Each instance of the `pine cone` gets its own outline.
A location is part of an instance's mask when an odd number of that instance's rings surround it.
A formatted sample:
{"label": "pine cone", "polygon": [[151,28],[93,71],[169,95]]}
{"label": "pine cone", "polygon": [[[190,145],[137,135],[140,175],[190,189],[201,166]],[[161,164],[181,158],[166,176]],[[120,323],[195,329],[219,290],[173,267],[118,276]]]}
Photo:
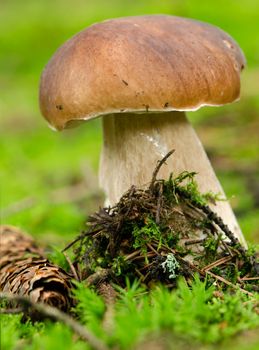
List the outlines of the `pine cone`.
{"label": "pine cone", "polygon": [[44,257],[44,252],[35,243],[32,238],[25,234],[17,228],[9,225],[2,225],[0,228],[0,240],[1,244],[0,259],[0,291],[14,294],[22,296],[29,296],[33,302],[42,302],[66,311],[72,306],[72,300],[70,296],[71,284],[71,277],[59,267],[52,264]]}

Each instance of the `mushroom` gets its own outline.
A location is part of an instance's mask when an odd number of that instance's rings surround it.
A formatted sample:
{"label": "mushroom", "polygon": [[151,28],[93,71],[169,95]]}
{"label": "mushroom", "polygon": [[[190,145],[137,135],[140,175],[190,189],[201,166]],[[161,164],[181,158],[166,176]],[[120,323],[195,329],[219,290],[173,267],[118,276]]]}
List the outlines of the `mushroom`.
{"label": "mushroom", "polygon": [[[43,72],[40,85],[40,107],[42,113],[52,127],[58,130],[71,127],[81,122],[102,116],[103,126],[103,147],[100,165],[99,183],[107,195],[108,203],[114,204],[131,185],[144,186],[150,181],[152,171],[158,161],[171,149],[176,149],[175,154],[160,171],[161,178],[167,178],[172,171],[176,175],[185,170],[197,172],[196,180],[202,193],[210,191],[225,196],[201,143],[185,115],[185,111],[195,111],[203,106],[220,106],[238,100],[240,91],[240,73],[245,64],[245,58],[241,50],[233,39],[219,28],[195,20],[165,15],[147,15],[114,19],[95,24],[82,31],[66,42],[53,56]],[[219,215],[242,244],[246,244],[244,238],[228,201],[220,201],[210,207]]]}

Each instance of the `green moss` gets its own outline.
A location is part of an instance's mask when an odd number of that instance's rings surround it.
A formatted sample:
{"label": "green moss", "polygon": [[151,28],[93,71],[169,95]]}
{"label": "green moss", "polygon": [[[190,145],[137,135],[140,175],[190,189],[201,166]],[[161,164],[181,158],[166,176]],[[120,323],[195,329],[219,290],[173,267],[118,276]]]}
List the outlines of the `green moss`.
{"label": "green moss", "polygon": [[[216,275],[215,279],[220,288],[227,288],[232,282],[245,289],[247,284],[252,284],[248,278],[241,282],[241,278],[245,276],[253,276],[257,268],[253,261],[241,245],[237,242],[232,233],[222,221],[208,206],[208,196],[200,193],[195,180],[195,174],[186,171],[174,178],[170,176],[168,180],[157,180],[153,178],[157,173],[158,166],[154,171],[151,182],[146,190],[135,188],[128,191],[113,208],[102,208],[90,217],[85,233],[79,237],[79,247],[76,252],[76,262],[83,262],[82,269],[86,270],[88,275],[94,272],[98,267],[109,270],[109,280],[124,285],[123,274],[132,280],[138,277],[148,285],[154,283],[160,282],[164,283],[172,288],[176,288],[175,277],[184,276],[188,281],[192,279],[195,272],[199,270],[201,279],[206,278],[206,267],[215,262],[217,267],[213,271]],[[161,162],[160,167],[172,152],[170,152]],[[226,236],[229,241],[224,241]]]}
{"label": "green moss", "polygon": [[144,219],[144,223],[142,223],[139,227],[137,222],[133,228],[132,233],[134,241],[133,242],[133,248],[138,249],[140,249],[143,254],[146,255],[147,253],[147,245],[153,241],[151,240],[155,240],[158,241],[157,247],[158,251],[163,241],[164,241],[159,226],[150,218],[148,217]]}

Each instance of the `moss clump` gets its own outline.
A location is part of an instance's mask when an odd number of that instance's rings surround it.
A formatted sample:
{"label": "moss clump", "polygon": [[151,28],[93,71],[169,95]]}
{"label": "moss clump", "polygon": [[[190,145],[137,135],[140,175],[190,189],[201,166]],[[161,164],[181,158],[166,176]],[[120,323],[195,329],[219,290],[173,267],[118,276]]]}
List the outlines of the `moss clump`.
{"label": "moss clump", "polygon": [[157,175],[161,166],[173,152],[169,152],[167,156],[159,162],[154,172],[148,188],[143,189],[133,186],[125,193],[114,207],[101,209],[90,217],[87,223],[87,230],[78,237],[79,244],[76,248],[76,262],[81,264],[85,278],[95,273],[97,269],[105,269],[105,278],[123,286],[126,276],[131,279],[139,277],[147,286],[159,281],[170,287],[175,287],[177,276],[184,276],[187,281],[192,280],[195,273],[199,274],[201,279],[209,280],[223,286],[235,284],[241,288],[250,290],[257,289],[258,265],[253,255],[247,253],[221,219],[208,207],[208,201],[218,199],[211,194],[200,194],[195,179],[195,173],[186,171],[175,177],[171,176],[166,180],[157,180]]}

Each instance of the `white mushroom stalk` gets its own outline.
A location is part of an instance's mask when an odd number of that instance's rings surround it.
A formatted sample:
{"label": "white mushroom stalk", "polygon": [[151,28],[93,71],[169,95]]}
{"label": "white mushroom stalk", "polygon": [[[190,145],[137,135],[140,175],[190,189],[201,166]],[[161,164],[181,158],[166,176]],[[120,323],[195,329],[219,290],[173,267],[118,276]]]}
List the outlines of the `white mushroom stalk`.
{"label": "white mushroom stalk", "polygon": [[[186,117],[184,112],[155,113],[131,114],[126,113],[113,115],[108,115],[103,117],[103,147],[100,165],[99,177],[100,185],[106,193],[106,204],[112,205],[119,201],[121,197],[133,184],[144,188],[151,181],[152,171],[156,165],[158,160],[161,160],[170,150],[175,149],[175,154],[167,160],[166,164],[161,169],[159,173],[159,178],[167,179],[172,171],[175,176],[184,171],[195,171],[197,174],[195,178],[202,193],[212,192],[216,194],[220,194],[220,198],[225,198],[224,192],[218,180],[202,145],[194,130]],[[228,201],[224,200],[210,204],[211,209],[219,215],[236,237],[245,245],[245,240],[238,224],[236,218]]]}

